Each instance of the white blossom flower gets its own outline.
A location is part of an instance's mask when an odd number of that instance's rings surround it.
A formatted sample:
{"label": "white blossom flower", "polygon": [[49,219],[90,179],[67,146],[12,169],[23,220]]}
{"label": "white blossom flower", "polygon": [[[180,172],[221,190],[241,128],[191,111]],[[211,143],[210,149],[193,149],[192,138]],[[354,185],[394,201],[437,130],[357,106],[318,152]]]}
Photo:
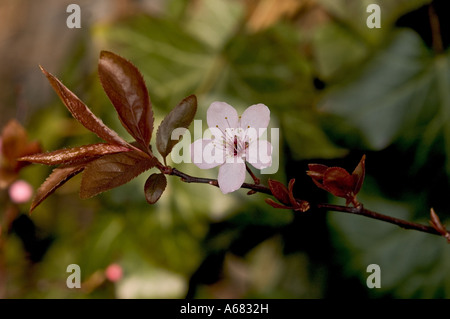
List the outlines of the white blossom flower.
{"label": "white blossom flower", "polygon": [[244,182],[246,174],[246,161],[259,170],[271,166],[272,160],[272,147],[271,143],[265,140],[260,140],[261,135],[266,131],[270,118],[270,112],[267,106],[263,104],[258,104],[248,107],[240,117],[232,106],[224,102],[213,102],[208,109],[207,114],[207,121],[212,138],[205,138],[197,140],[191,144],[191,157],[194,163],[201,169],[209,169],[220,165],[218,177],[218,183],[221,190],[224,194],[235,191],[241,187]]}

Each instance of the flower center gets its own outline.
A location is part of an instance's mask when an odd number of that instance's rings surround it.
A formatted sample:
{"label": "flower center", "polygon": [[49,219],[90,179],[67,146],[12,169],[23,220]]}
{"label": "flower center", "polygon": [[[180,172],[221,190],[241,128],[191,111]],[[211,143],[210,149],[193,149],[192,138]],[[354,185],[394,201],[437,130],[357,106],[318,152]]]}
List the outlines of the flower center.
{"label": "flower center", "polygon": [[246,148],[247,150],[249,146],[249,142],[245,140],[246,138],[245,134],[242,134],[242,131],[238,130],[240,134],[236,134],[231,137],[233,138],[229,138],[225,137],[225,139],[228,141],[224,141],[225,147],[229,146],[229,150],[233,150],[228,154],[233,154],[233,157],[241,156],[241,157],[245,154]]}
{"label": "flower center", "polygon": [[[216,137],[216,142],[213,146],[225,152],[227,158],[234,158],[238,157],[242,158],[245,157],[246,151],[248,149],[253,138],[248,133],[249,126],[245,130],[240,127],[235,128],[231,126],[229,122],[227,117],[225,117],[225,121],[226,121],[229,127],[224,130],[220,129],[222,133],[218,140]],[[217,125],[214,127],[219,128],[219,126]]]}

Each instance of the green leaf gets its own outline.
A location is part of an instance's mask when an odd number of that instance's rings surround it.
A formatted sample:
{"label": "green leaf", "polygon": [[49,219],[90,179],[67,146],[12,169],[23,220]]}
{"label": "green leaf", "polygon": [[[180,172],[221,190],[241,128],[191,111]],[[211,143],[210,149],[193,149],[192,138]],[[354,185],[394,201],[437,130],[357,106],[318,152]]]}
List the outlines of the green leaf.
{"label": "green leaf", "polygon": [[283,131],[283,135],[290,147],[294,159],[331,158],[341,157],[348,152],[343,148],[339,147],[333,143],[320,126],[319,120],[315,118],[315,116],[308,112],[303,111],[295,113],[299,115],[293,116],[290,112],[281,115],[281,120]]}
{"label": "green leaf", "polygon": [[316,31],[313,36],[314,59],[316,68],[319,75],[322,80],[329,81],[347,75],[351,67],[359,67],[361,62],[369,53],[369,46],[352,31],[337,23],[330,23],[323,26]]}
{"label": "green leaf", "polygon": [[101,51],[98,70],[101,83],[106,93],[119,114],[119,118],[122,124],[141,146],[148,150],[149,145],[153,129],[153,113],[150,100],[144,80],[140,72],[133,64],[121,57],[111,52],[105,51]]}
{"label": "green leaf", "polygon": [[170,153],[174,145],[180,141],[178,140],[172,140],[171,137],[172,131],[177,128],[188,128],[195,116],[197,108],[197,100],[195,95],[190,95],[181,101],[164,119],[158,128],[157,132],[156,141],[156,145],[159,152],[164,158]]}
{"label": "green leaf", "polygon": [[87,164],[82,177],[80,192],[80,197],[84,199],[92,197],[100,193],[125,184],[145,171],[155,166],[156,162],[155,158],[151,158],[138,151],[131,151],[129,152],[106,155]]}
{"label": "green leaf", "polygon": [[214,50],[218,51],[222,49],[231,36],[235,33],[236,22],[245,14],[243,6],[238,2],[217,0],[198,1],[196,8],[189,17],[186,22],[187,30],[197,38]]}
{"label": "green leaf", "polygon": [[[318,0],[318,3],[324,7],[331,15],[335,17],[344,25],[351,28],[362,38],[369,42],[375,42],[379,40],[388,33],[392,31],[392,27],[399,17],[426,4],[431,2],[431,0],[398,0],[394,1],[390,0],[361,0],[357,1],[349,0]],[[377,29],[368,28],[366,23],[367,19],[372,13],[366,11],[369,4],[376,4],[380,6],[381,28]]]}
{"label": "green leaf", "polygon": [[329,90],[319,104],[320,110],[339,116],[334,125],[333,132],[352,131],[352,138],[359,130],[361,134],[359,143],[372,149],[379,150],[385,148],[398,138],[403,133],[412,131],[420,124],[429,120],[436,110],[433,101],[437,93],[435,89],[435,65],[436,61],[433,56],[425,47],[422,41],[416,33],[406,30],[395,33],[390,44],[365,66],[359,75],[351,81],[341,86],[336,85]]}
{"label": "green leaf", "polygon": [[[366,280],[370,274],[366,270],[368,265],[373,264],[379,265],[381,269],[381,289],[367,289],[368,293],[377,298],[385,296],[397,298],[450,298],[450,277],[446,269],[450,268],[450,254],[449,245],[445,238],[415,231],[403,229],[397,226],[374,220],[335,212],[329,212],[328,219],[333,237],[332,243],[338,249],[337,254],[345,268],[346,275],[359,278],[362,286],[366,288]],[[415,207],[379,197],[372,189],[371,193],[361,194],[360,198],[366,208],[395,217],[408,220],[412,220]],[[428,220],[424,218],[420,223],[427,224]]]}
{"label": "green leaf", "polygon": [[94,27],[94,37],[99,46],[112,48],[133,61],[150,84],[149,91],[154,105],[168,109],[178,101],[173,98],[177,96],[186,96],[197,90],[200,83],[206,81],[205,77],[212,71],[214,59],[208,50],[207,46],[188,33],[184,24],[186,17],[173,21],[153,17],[146,15],[140,15],[112,24],[100,24]]}
{"label": "green leaf", "polygon": [[161,196],[165,189],[167,185],[167,180],[164,174],[159,173],[155,173],[150,176],[147,180],[144,187],[145,195],[146,199],[148,203],[152,204],[156,203]]}

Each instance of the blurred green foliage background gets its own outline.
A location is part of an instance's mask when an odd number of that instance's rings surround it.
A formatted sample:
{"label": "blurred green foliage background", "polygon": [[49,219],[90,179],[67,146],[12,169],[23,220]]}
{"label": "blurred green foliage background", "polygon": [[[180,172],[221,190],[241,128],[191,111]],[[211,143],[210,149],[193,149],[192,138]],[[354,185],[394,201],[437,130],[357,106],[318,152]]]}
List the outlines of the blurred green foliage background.
{"label": "blurred green foliage background", "polygon": [[[296,177],[296,196],[314,202],[344,203],[320,191],[305,174],[308,163],[316,162],[352,170],[365,153],[367,177],[359,199],[367,208],[393,216],[428,224],[430,206],[445,221],[450,215],[449,193],[450,159],[450,87],[449,18],[442,1],[414,0],[276,0],[112,1],[79,1],[82,12],[82,29],[68,30],[65,25],[67,1],[41,1],[4,1],[0,7],[6,17],[28,13],[27,27],[11,26],[0,34],[3,66],[0,74],[1,126],[14,116],[27,128],[30,138],[40,140],[47,151],[99,141],[71,117],[36,66],[40,63],[74,92],[110,127],[129,138],[101,87],[96,68],[99,51],[108,49],[130,60],[144,75],[153,105],[156,125],[184,97],[196,93],[200,105],[196,118],[206,120],[206,110],[212,101],[226,101],[241,112],[250,104],[263,103],[271,109],[271,126],[281,128],[280,169],[274,178],[284,181]],[[208,185],[184,184],[175,177],[168,180],[168,188],[158,203],[150,207],[145,201],[143,187],[147,173],[127,184],[88,200],[78,199],[79,176],[68,182],[29,216],[27,203],[18,206],[19,212],[11,226],[2,224],[0,262],[0,297],[5,298],[348,298],[450,298],[450,247],[442,237],[404,230],[379,221],[333,212],[326,213],[312,209],[304,214],[274,209],[264,203],[265,194],[246,195],[244,190],[227,195]],[[34,165],[23,170],[21,177],[37,188],[52,168]],[[381,289],[366,288],[367,265],[375,263],[381,266]],[[366,7],[373,2],[381,6],[381,29],[368,29]],[[66,286],[68,264],[81,266],[82,288],[69,290]],[[123,277],[115,283],[104,279],[104,269],[115,262],[123,268]],[[176,167],[190,175],[216,178],[217,170],[202,171],[191,164],[181,164]],[[1,192],[3,221],[10,206],[6,189]],[[26,23],[11,18],[4,23]]]}

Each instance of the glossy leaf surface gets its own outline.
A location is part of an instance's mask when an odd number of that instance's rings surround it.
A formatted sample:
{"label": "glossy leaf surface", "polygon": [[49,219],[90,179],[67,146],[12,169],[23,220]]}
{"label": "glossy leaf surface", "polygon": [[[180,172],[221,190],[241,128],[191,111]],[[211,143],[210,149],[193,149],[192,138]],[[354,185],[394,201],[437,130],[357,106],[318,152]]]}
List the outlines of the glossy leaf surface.
{"label": "glossy leaf surface", "polygon": [[284,185],[278,181],[269,179],[268,182],[269,187],[274,197],[282,203],[288,205],[290,204],[290,199],[289,195],[288,190],[285,185]]}
{"label": "glossy leaf surface", "polygon": [[50,152],[42,153],[35,154],[26,156],[20,158],[21,161],[25,161],[42,164],[49,165],[68,164],[76,162],[84,161],[88,158],[93,158],[103,156],[103,155],[117,153],[130,151],[130,149],[126,147],[120,145],[116,145],[103,143],[95,144],[81,146],[67,149],[63,149]]}
{"label": "glossy leaf surface", "polygon": [[196,113],[197,107],[197,100],[195,95],[190,95],[181,101],[164,119],[158,128],[157,132],[156,141],[156,145],[159,152],[165,158],[171,151],[174,145],[180,141],[178,140],[172,140],[171,137],[172,131],[177,128],[187,128],[191,123]]}
{"label": "glossy leaf surface", "polygon": [[115,108],[122,124],[126,129],[136,140],[139,144],[148,149],[153,129],[153,113],[149,96],[143,77],[139,71],[132,63],[121,57],[111,52],[105,51],[101,51],[98,67],[98,71],[101,83],[105,91]]}
{"label": "glossy leaf surface", "polygon": [[63,167],[54,169],[53,171],[41,185],[38,189],[31,205],[30,209],[30,213],[41,203],[57,189],[61,186],[71,178],[81,172],[84,168],[84,164],[78,164],[78,165]]}
{"label": "glossy leaf surface", "polygon": [[83,199],[92,197],[100,193],[122,185],[128,182],[142,173],[155,165],[155,161],[138,151],[129,151],[131,152],[113,154],[104,156],[91,162],[86,166],[81,183],[80,196]]}
{"label": "glossy leaf surface", "polygon": [[116,144],[126,146],[130,145],[125,141],[114,131],[108,127],[98,118],[97,118],[81,100],[54,76],[41,67],[42,71],[46,76],[56,92],[62,101],[74,117],[76,119],[85,127],[104,140],[112,144]]}
{"label": "glossy leaf surface", "polygon": [[153,204],[157,202],[161,196],[165,189],[167,185],[167,180],[164,174],[159,173],[155,173],[150,176],[147,180],[144,187],[145,195],[146,199],[148,203]]}

